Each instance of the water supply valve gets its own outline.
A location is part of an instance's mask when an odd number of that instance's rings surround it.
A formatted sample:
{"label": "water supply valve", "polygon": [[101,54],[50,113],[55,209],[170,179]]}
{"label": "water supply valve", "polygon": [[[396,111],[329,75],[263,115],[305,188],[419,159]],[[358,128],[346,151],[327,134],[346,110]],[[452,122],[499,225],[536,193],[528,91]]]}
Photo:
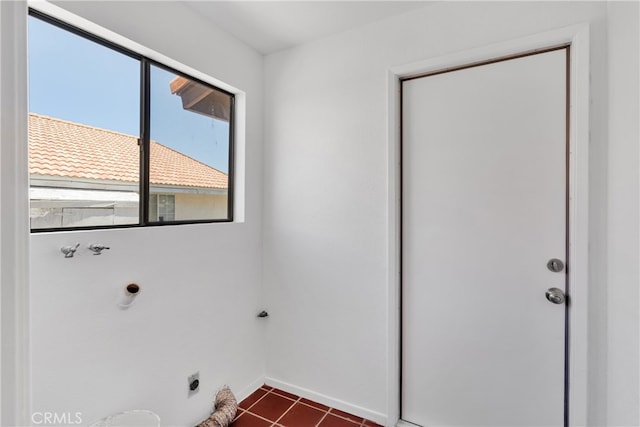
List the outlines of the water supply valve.
{"label": "water supply valve", "polygon": [[60,248],[61,252],[63,253],[65,258],[72,258],[80,245],[80,243],[78,243],[74,246],[64,246]]}
{"label": "water supply valve", "polygon": [[110,248],[102,244],[90,244],[87,248],[93,252],[93,255],[99,255],[101,254],[103,250],[107,250],[110,249]]}

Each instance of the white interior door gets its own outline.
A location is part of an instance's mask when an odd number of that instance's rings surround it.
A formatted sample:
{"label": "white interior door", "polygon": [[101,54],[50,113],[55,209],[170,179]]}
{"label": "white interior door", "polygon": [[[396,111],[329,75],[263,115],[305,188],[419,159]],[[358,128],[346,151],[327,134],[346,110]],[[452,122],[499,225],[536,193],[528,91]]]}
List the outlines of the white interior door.
{"label": "white interior door", "polygon": [[403,81],[402,342],[402,419],[423,426],[560,426],[564,425],[565,303],[555,304],[546,299],[545,292],[552,287],[565,291],[566,269],[555,273],[546,266],[552,257],[566,262],[567,181],[567,49],[561,49]]}

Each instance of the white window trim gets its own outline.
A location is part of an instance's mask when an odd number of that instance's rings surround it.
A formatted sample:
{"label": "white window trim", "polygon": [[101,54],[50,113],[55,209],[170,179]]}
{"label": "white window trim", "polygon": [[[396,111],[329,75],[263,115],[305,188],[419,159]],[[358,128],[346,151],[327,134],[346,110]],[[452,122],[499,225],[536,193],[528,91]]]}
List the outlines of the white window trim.
{"label": "white window trim", "polygon": [[30,414],[30,363],[29,326],[29,274],[28,261],[29,257],[28,190],[27,79],[27,4],[19,2],[0,2],[0,161],[2,173],[0,177],[0,266],[0,302],[1,326],[0,377],[2,386],[0,396],[0,425],[12,426],[31,425]]}

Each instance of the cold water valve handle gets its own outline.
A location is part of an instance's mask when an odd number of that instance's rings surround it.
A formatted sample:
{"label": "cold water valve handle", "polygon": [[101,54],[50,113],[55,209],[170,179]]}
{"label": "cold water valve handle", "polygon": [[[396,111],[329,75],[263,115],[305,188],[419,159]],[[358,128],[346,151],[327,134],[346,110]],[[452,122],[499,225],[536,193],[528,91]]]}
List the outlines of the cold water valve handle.
{"label": "cold water valve handle", "polygon": [[101,244],[90,244],[87,248],[93,252],[93,255],[99,255],[101,254],[103,250],[107,250],[111,248]]}
{"label": "cold water valve handle", "polygon": [[65,258],[72,258],[80,245],[80,243],[78,243],[74,246],[65,246],[61,247],[61,251],[64,255]]}

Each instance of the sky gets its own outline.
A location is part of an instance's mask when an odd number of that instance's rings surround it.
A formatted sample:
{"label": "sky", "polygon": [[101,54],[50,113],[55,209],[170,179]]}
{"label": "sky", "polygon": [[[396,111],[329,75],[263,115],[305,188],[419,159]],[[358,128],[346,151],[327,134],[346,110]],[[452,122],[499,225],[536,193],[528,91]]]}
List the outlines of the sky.
{"label": "sky", "polygon": [[[29,21],[29,110],[35,113],[132,135],[139,136],[140,118],[140,62],[134,59],[30,16]],[[176,75],[163,69],[151,66],[151,139],[170,147],[228,174],[229,124],[222,121],[184,110],[179,96],[171,94],[169,83]]]}

